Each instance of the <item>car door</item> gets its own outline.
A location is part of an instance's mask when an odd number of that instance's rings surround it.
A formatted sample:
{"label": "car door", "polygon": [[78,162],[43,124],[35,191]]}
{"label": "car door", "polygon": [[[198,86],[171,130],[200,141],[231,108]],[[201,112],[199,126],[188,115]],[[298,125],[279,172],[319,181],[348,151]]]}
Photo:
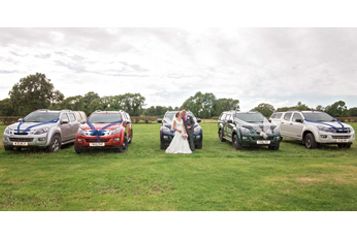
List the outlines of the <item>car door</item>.
{"label": "car door", "polygon": [[225,134],[227,138],[231,140],[232,136],[233,128],[234,127],[233,120],[233,116],[232,114],[228,114],[226,118]]}
{"label": "car door", "polygon": [[302,133],[304,125],[303,124],[303,118],[300,112],[294,112],[290,123],[289,130],[289,134],[290,134],[292,138],[299,139],[303,138],[302,137]]}
{"label": "car door", "polygon": [[62,134],[62,141],[66,141],[70,140],[72,136],[70,135],[72,134],[71,132],[72,128],[71,127],[69,118],[67,114],[68,113],[62,113],[60,117],[60,127]]}
{"label": "car door", "polygon": [[80,123],[76,117],[74,113],[68,113],[68,116],[70,121],[69,126],[70,124],[70,132],[69,139],[73,139],[75,138],[75,134],[76,134],[80,125]]}
{"label": "car door", "polygon": [[281,121],[280,128],[281,136],[284,137],[291,137],[289,133],[289,130],[292,114],[291,112],[286,112],[284,116]]}

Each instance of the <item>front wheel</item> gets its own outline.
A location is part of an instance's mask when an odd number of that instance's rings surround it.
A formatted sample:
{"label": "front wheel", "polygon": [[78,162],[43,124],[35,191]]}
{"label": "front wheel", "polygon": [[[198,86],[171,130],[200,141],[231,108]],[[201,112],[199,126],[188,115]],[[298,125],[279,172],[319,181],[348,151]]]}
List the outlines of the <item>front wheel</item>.
{"label": "front wheel", "polygon": [[225,142],[226,140],[224,138],[223,129],[220,129],[218,133],[219,137],[219,139],[221,142]]}
{"label": "front wheel", "polygon": [[318,145],[313,134],[311,133],[307,133],[304,138],[304,144],[307,149],[313,149],[317,148]]}
{"label": "front wheel", "polygon": [[279,144],[269,145],[268,148],[270,150],[279,150],[280,144],[278,143]]}
{"label": "front wheel", "polygon": [[232,139],[233,145],[233,147],[237,150],[241,149],[242,147],[239,141],[238,136],[239,135],[235,134],[233,136],[233,141]]}
{"label": "front wheel", "polygon": [[50,144],[47,149],[48,152],[57,152],[61,147],[61,138],[59,134],[55,134],[52,138]]}
{"label": "front wheel", "polygon": [[13,149],[13,147],[11,146],[4,146],[5,151],[12,151]]}
{"label": "front wheel", "polygon": [[78,154],[82,153],[82,149],[79,147],[75,145],[74,144],[74,149],[77,154]]}
{"label": "front wheel", "polygon": [[338,147],[341,148],[351,148],[351,145],[353,144],[349,143],[346,143],[342,144],[338,144]]}
{"label": "front wheel", "polygon": [[126,151],[127,149],[128,151],[128,147],[129,141],[128,143],[128,138],[126,135],[124,138],[124,142],[122,148],[122,150]]}

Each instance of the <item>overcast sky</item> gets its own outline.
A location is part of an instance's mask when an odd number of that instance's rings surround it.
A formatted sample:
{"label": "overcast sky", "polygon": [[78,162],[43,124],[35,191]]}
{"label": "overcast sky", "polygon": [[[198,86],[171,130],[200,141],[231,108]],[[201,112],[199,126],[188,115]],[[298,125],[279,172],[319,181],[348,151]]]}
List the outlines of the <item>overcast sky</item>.
{"label": "overcast sky", "polygon": [[357,106],[357,28],[310,28],[306,29],[292,28],[281,29],[277,28],[199,29],[155,28],[118,28],[114,29],[94,28],[25,28],[0,28],[0,99],[7,97],[10,89],[21,77],[38,72],[44,73],[65,96],[71,96],[93,91],[102,96],[120,94],[128,92],[138,92],[145,96],[147,105],[165,105],[180,106],[184,100],[198,91],[214,93],[218,97],[228,97],[239,99],[242,110],[248,110],[261,102],[268,102],[277,107],[296,104],[299,100],[311,106],[330,104],[339,99],[346,100],[348,107]]}

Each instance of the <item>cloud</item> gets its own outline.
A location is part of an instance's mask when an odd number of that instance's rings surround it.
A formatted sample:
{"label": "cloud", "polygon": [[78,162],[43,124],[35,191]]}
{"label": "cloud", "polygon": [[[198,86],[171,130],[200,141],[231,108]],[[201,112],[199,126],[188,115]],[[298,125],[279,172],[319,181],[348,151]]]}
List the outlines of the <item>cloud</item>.
{"label": "cloud", "polygon": [[6,97],[9,89],[21,78],[31,73],[40,72],[45,73],[59,89],[67,96],[82,94],[92,89],[103,96],[131,92],[140,92],[146,97],[148,105],[167,105],[178,106],[188,97],[198,91],[212,92],[218,97],[240,98],[242,110],[248,110],[264,100],[280,107],[301,101],[310,104],[320,104],[324,105],[341,98],[346,100],[350,106],[357,105],[357,70],[355,66],[357,61],[357,28],[250,28],[228,29],[219,28],[197,29],[155,28],[0,28],[0,81],[2,85],[0,89],[0,98]]}

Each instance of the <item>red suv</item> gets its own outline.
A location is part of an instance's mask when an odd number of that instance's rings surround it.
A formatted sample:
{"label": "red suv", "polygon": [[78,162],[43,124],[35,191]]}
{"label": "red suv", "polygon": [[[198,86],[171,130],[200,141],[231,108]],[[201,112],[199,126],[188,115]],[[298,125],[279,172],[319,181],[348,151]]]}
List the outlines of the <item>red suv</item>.
{"label": "red suv", "polygon": [[129,114],[123,111],[94,111],[90,116],[86,122],[81,125],[77,132],[74,147],[76,153],[81,153],[82,151],[94,148],[110,148],[114,149],[119,152],[123,151],[128,149],[128,144],[132,142],[133,133],[131,120]]}

